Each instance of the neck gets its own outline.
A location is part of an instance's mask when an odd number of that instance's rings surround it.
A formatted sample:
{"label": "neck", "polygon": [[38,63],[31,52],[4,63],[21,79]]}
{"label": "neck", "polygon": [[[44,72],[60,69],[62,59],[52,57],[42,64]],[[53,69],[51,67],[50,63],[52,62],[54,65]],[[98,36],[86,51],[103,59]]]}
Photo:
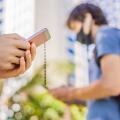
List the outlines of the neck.
{"label": "neck", "polygon": [[98,31],[101,26],[95,25],[92,26],[92,31],[91,31],[93,39],[95,40],[96,36]]}

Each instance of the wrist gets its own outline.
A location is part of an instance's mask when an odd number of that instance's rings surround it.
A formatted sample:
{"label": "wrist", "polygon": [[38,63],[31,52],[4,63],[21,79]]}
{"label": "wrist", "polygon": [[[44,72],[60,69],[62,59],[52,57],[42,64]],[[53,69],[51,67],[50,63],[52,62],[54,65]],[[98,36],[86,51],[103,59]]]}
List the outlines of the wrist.
{"label": "wrist", "polygon": [[68,100],[75,100],[75,97],[74,92],[75,88],[69,87],[68,88],[67,92]]}
{"label": "wrist", "polygon": [[84,95],[83,90],[82,88],[76,88],[74,93],[75,95],[75,99],[84,101],[83,96]]}

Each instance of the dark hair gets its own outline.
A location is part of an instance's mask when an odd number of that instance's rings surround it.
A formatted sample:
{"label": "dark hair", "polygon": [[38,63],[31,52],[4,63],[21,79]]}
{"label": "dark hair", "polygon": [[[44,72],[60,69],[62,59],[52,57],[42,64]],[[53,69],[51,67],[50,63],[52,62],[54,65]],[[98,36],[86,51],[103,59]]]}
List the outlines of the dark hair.
{"label": "dark hair", "polygon": [[79,21],[84,22],[85,16],[86,13],[90,13],[91,14],[93,19],[95,20],[95,24],[100,25],[107,24],[107,21],[104,15],[104,14],[100,8],[92,4],[86,3],[82,3],[84,4],[81,4],[74,8],[69,17],[67,21],[67,25],[70,29],[70,22],[75,20]]}

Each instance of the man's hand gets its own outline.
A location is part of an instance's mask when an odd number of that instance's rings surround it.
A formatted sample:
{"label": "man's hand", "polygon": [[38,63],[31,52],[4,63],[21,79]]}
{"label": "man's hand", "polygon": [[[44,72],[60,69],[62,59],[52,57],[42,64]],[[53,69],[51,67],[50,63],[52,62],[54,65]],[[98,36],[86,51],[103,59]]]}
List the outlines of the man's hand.
{"label": "man's hand", "polygon": [[19,66],[10,70],[0,70],[0,78],[4,78],[15,77],[19,75],[24,73],[31,65],[32,64],[32,60],[34,59],[36,52],[36,48],[35,44],[31,44],[30,50],[27,50],[25,53],[25,57],[18,58],[21,60],[19,60],[20,62]]}
{"label": "man's hand", "polygon": [[49,91],[51,95],[55,96],[54,97],[64,101],[70,101],[74,99],[75,98],[71,98],[74,97],[72,93],[71,93],[73,89],[74,88],[66,87],[58,87],[60,88],[56,88]]}
{"label": "man's hand", "polygon": [[[19,65],[20,64],[20,60],[21,56],[25,56],[25,52],[26,50],[30,50],[30,44],[24,40],[25,39],[20,36],[16,34],[9,34],[7,35],[0,36],[0,72],[1,70],[6,71],[6,70],[8,71],[13,69],[17,66],[15,65]],[[24,61],[23,59],[21,62]]]}

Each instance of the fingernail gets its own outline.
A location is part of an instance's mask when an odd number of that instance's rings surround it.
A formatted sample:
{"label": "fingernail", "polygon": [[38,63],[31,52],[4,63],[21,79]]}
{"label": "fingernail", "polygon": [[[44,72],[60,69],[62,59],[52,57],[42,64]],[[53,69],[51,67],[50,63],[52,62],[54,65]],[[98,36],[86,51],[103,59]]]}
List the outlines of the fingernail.
{"label": "fingernail", "polygon": [[28,46],[29,50],[30,49],[30,45],[31,46],[29,42],[27,42]]}
{"label": "fingernail", "polygon": [[24,57],[21,57],[22,62],[24,59]]}
{"label": "fingernail", "polygon": [[26,54],[30,54],[30,50],[28,50],[27,49]]}
{"label": "fingernail", "polygon": [[35,43],[32,43],[32,46],[35,47],[36,47]]}

